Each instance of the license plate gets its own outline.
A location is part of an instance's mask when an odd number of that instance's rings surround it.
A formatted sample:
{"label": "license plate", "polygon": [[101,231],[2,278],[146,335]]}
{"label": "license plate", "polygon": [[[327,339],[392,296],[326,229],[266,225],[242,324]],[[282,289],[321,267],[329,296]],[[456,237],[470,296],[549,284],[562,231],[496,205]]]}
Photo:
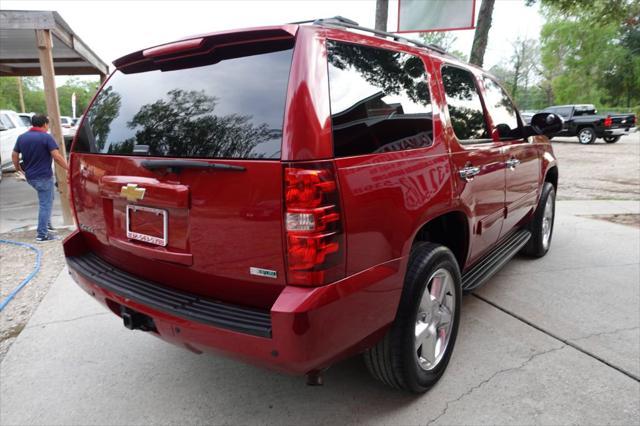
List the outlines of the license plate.
{"label": "license plate", "polygon": [[168,241],[168,213],[166,210],[134,205],[126,205],[126,234],[127,238],[144,242],[160,246],[166,246]]}

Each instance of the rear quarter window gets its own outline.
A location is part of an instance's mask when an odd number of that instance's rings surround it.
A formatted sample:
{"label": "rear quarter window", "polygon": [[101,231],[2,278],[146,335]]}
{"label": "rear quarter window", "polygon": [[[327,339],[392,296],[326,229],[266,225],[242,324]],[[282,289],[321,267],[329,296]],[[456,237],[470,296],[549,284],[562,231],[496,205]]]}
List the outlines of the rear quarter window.
{"label": "rear quarter window", "polygon": [[405,53],[359,45],[327,40],[332,127],[333,131],[334,153],[335,157],[342,157],[419,148],[431,145],[433,135],[431,98],[429,93],[427,77],[422,59]]}
{"label": "rear quarter window", "polygon": [[261,49],[242,56],[231,54],[207,59],[204,65],[188,64],[179,69],[158,69],[128,74],[117,70],[96,98],[79,130],[73,151],[117,155],[142,155],[183,158],[280,159],[286,91],[292,57],[292,42],[283,47]]}
{"label": "rear quarter window", "polygon": [[442,80],[445,92],[446,100],[452,127],[457,138],[462,142],[490,141],[490,137],[484,115],[484,110],[480,98],[475,78],[469,71],[453,66],[444,66],[442,69]]}

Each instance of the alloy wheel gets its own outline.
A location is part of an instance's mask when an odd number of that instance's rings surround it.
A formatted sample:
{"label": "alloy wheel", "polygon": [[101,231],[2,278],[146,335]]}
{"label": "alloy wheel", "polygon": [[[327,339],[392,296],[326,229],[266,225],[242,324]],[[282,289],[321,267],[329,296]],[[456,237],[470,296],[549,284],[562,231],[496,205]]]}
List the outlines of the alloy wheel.
{"label": "alloy wheel", "polygon": [[549,246],[550,242],[553,224],[554,206],[554,200],[551,193],[550,193],[545,204],[542,222],[542,243],[545,250],[547,250]]}
{"label": "alloy wheel", "polygon": [[453,277],[448,270],[441,268],[434,272],[428,281],[418,308],[415,325],[414,343],[415,353],[419,364],[422,369],[428,371],[433,369],[440,363],[449,343],[453,322],[455,315],[456,297]]}

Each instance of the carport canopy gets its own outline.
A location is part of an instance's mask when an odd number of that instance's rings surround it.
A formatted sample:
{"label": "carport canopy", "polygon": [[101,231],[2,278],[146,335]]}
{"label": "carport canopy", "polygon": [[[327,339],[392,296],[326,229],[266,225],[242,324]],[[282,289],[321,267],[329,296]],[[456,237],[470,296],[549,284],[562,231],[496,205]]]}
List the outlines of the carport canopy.
{"label": "carport canopy", "polygon": [[0,76],[38,76],[42,74],[39,62],[39,52],[36,30],[50,30],[52,38],[52,52],[55,74],[60,75],[97,75],[104,76],[108,74],[108,65],[101,60],[72,30],[56,11],[20,11],[2,10],[0,14]]}
{"label": "carport canopy", "polygon": [[[108,73],[108,67],[73,31],[56,11],[26,11],[0,10],[0,77],[15,76],[42,76],[47,110],[50,121],[51,134],[56,140],[62,154],[66,157],[64,140],[61,127],[59,103],[55,83],[55,75],[99,75],[102,81]],[[60,194],[64,224],[73,224],[69,200],[66,171],[56,163],[56,177]]]}

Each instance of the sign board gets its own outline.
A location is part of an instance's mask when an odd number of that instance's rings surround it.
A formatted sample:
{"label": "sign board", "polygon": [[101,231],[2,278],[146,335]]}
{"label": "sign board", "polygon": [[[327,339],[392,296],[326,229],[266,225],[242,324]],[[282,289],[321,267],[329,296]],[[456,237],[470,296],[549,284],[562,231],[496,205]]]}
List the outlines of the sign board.
{"label": "sign board", "polygon": [[475,26],[474,20],[475,16],[475,6],[476,0],[398,0],[398,33],[409,32],[417,32],[440,31],[468,29],[473,29]]}

